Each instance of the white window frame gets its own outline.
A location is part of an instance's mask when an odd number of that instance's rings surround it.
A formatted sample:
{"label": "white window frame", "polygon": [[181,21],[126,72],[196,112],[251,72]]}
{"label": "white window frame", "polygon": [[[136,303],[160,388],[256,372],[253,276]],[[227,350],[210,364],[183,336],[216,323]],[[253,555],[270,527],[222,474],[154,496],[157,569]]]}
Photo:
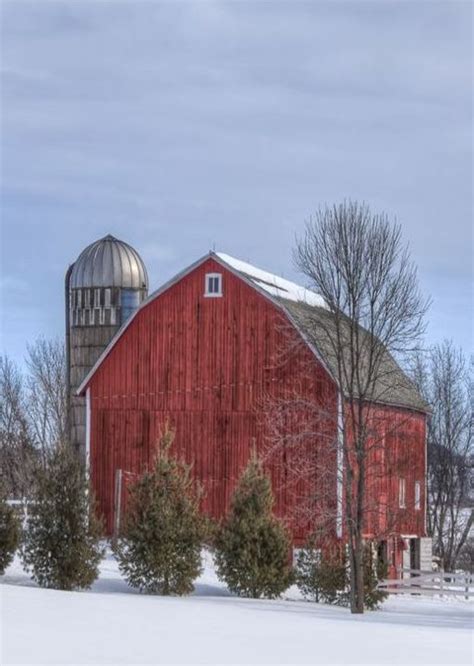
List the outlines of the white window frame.
{"label": "white window frame", "polygon": [[[222,297],[223,294],[222,289],[222,273],[206,273],[205,278],[205,290],[204,297]],[[217,279],[218,291],[215,292],[210,290],[210,283],[215,279]]]}
{"label": "white window frame", "polygon": [[90,306],[90,292],[91,290],[87,288],[87,289],[84,290],[84,306],[85,308],[89,308]]}
{"label": "white window frame", "polygon": [[399,481],[399,508],[406,508],[406,479],[400,476]]}
{"label": "white window frame", "polygon": [[94,288],[94,306],[95,308],[100,307],[100,288],[96,288],[95,290]]}
{"label": "white window frame", "polygon": [[415,510],[420,510],[421,508],[421,482],[419,481],[415,481],[414,492],[414,506]]}
{"label": "white window frame", "polygon": [[110,325],[116,325],[116,310],[113,306],[111,309],[110,307]]}

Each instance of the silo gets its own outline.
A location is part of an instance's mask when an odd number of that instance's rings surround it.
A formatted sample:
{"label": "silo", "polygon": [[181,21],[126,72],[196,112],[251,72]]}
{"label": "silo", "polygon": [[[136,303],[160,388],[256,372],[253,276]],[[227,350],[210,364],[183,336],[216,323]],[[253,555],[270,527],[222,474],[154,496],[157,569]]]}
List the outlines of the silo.
{"label": "silo", "polygon": [[148,295],[148,278],[146,268],[139,254],[128,244],[109,235],[87,246],[66,273],[66,334],[68,366],[69,406],[69,427],[71,443],[81,456],[85,456],[85,398],[76,396],[77,389],[104,350],[120,328]]}

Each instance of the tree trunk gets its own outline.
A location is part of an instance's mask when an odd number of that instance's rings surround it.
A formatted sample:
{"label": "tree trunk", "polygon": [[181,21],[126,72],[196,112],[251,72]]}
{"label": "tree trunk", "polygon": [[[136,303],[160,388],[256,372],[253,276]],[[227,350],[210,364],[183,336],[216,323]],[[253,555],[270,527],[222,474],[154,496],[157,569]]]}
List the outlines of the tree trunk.
{"label": "tree trunk", "polygon": [[357,529],[350,543],[350,580],[351,584],[350,599],[350,603],[351,613],[360,614],[364,613],[364,587],[363,564],[363,544],[361,536]]}

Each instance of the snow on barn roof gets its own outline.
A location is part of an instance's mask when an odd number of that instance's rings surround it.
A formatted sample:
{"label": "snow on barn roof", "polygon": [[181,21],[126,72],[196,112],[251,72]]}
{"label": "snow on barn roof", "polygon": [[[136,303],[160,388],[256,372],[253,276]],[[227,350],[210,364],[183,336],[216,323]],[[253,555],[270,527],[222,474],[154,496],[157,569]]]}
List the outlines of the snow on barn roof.
{"label": "snow on barn roof", "polygon": [[248,263],[221,252],[217,252],[216,256],[234,269],[248,278],[258,286],[273,296],[287,300],[297,302],[303,302],[310,306],[325,307],[325,301],[320,295],[293,282],[258,268]]}

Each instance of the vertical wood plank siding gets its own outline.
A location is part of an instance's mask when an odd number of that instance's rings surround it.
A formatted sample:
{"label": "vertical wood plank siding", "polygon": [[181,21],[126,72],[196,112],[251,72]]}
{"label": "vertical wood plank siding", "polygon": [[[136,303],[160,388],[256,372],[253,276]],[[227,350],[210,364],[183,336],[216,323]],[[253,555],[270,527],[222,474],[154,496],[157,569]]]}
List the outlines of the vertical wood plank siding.
{"label": "vertical wood plank siding", "polygon": [[[306,345],[300,345],[290,362],[281,364],[281,353],[287,341],[288,322],[279,308],[237,276],[210,258],[144,307],[138,314],[91,379],[91,477],[100,510],[105,517],[107,533],[112,532],[114,516],[114,486],[116,469],[123,469],[126,479],[133,479],[151,464],[160,431],[167,419],[176,430],[174,452],[192,465],[194,476],[204,485],[203,511],[216,518],[223,516],[228,507],[232,491],[253,446],[262,452],[268,442],[268,401],[301,389],[309,397],[324,401],[335,414],[325,427],[335,435],[334,427],[337,404],[337,391],[333,381]],[[406,466],[407,488],[411,488],[408,474],[421,474],[417,479],[423,480],[424,452],[419,441],[425,416],[407,413],[402,416],[410,422],[406,437],[393,442],[387,436],[387,468],[383,485],[389,502],[393,502],[395,483],[394,460],[406,449],[411,462]],[[297,544],[304,539],[310,526],[293,519],[294,503],[312,491],[307,482],[290,490],[285,480],[285,461],[272,459],[267,465],[276,497],[275,513],[287,519]],[[205,276],[209,271],[223,274],[223,297],[204,298]],[[325,450],[323,441],[314,442],[313,453],[327,457],[329,466],[336,466],[334,449]],[[420,521],[400,515],[399,526],[422,529]],[[387,419],[398,418],[396,410],[387,410]],[[414,448],[417,452],[416,463],[410,455]]]}

